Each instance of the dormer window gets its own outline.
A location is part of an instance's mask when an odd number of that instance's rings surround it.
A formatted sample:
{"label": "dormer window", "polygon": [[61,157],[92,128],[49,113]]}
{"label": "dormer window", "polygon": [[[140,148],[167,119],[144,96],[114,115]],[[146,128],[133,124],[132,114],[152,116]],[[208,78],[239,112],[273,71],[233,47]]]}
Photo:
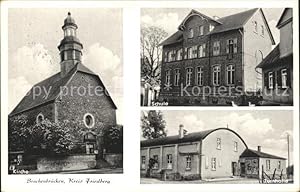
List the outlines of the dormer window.
{"label": "dormer window", "polygon": [[199,29],[199,36],[205,35],[204,34],[204,26],[200,26]]}
{"label": "dormer window", "polygon": [[209,31],[211,32],[214,28],[214,26],[210,24],[209,27]]}
{"label": "dormer window", "polygon": [[190,27],[189,32],[188,38],[193,38],[194,36],[194,32],[192,27],[191,29]]}

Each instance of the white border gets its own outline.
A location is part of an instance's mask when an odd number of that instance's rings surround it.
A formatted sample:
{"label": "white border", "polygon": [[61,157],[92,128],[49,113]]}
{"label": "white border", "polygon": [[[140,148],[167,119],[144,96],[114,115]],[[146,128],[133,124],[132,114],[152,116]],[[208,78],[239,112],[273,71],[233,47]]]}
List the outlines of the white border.
{"label": "white border", "polygon": [[[2,137],[1,142],[2,147],[1,152],[2,157],[1,162],[2,170],[1,174],[3,191],[99,191],[162,191],[250,191],[254,190],[259,191],[299,191],[299,96],[299,55],[297,55],[299,49],[298,37],[299,33],[298,8],[298,1],[294,0],[262,0],[246,1],[235,0],[229,1],[219,0],[209,1],[204,1],[110,1],[71,1],[59,2],[59,1],[5,2],[1,1],[1,106],[1,133]],[[294,184],[280,185],[242,184],[181,184],[173,184],[141,185],[139,172],[140,166],[139,148],[140,138],[140,110],[153,109],[166,110],[235,110],[238,108],[221,107],[139,107],[140,103],[139,101],[140,85],[139,46],[140,40],[139,36],[140,28],[140,8],[240,8],[253,8],[258,6],[264,8],[274,8],[293,7],[294,39],[294,107],[257,107],[253,108],[239,107],[238,110],[294,110],[294,157],[295,167]],[[114,175],[105,174],[103,175],[72,175],[72,178],[96,178],[109,179],[112,183],[108,185],[102,184],[71,184],[67,185],[51,184],[26,184],[26,178],[69,178],[71,175],[11,175],[7,176],[7,128],[7,92],[8,66],[7,49],[8,45],[7,18],[8,8],[37,8],[41,7],[54,8],[60,7],[79,8],[97,8],[101,7],[110,8],[123,8],[123,38],[124,72],[124,102],[126,111],[124,114],[124,174]]]}

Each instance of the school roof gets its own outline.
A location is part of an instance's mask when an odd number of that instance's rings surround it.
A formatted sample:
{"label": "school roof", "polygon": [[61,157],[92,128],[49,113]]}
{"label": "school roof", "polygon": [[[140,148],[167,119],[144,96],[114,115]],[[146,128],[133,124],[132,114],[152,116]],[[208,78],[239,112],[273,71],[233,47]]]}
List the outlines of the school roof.
{"label": "school roof", "polygon": [[280,51],[279,44],[257,65],[257,68],[262,68],[271,67],[287,63],[292,63],[293,61],[293,54],[290,54],[284,57],[280,57]]}
{"label": "school roof", "polygon": [[245,151],[239,156],[242,157],[257,157],[264,158],[279,159],[285,160],[285,158],[280,157],[266,153],[250,149],[245,149]]}
{"label": "school roof", "polygon": [[[74,67],[70,72],[63,77],[62,78],[60,72],[55,74],[52,76],[34,85],[28,93],[23,98],[20,102],[13,110],[10,114],[10,116],[18,114],[22,112],[27,111],[36,107],[55,101],[55,99],[59,97],[61,91],[61,87],[65,86],[71,81],[74,76],[75,72],[81,72],[97,76],[101,82],[102,82],[99,76],[97,75],[81,63],[77,63]],[[34,95],[34,88],[36,91],[39,87],[50,92],[47,98],[46,95],[45,91],[42,91],[42,94],[36,95]],[[108,97],[115,109],[116,109],[116,106],[110,96],[108,96]]]}
{"label": "school roof", "polygon": [[[232,30],[241,29],[253,15],[256,11],[260,10],[262,14],[264,20],[266,23],[268,33],[269,32],[272,43],[275,44],[275,42],[271,32],[267,23],[266,19],[262,10],[258,8],[254,8],[246,11],[227,16],[215,20],[209,17],[205,16],[209,20],[216,22],[215,28],[208,34],[210,35],[223,32]],[[181,31],[180,30],[173,34],[161,43],[159,44],[161,45],[165,45],[172,44],[177,42],[181,42],[183,39],[183,35]],[[193,14],[190,13],[184,20],[184,22],[180,24],[179,28],[183,28],[180,26],[184,25],[185,21],[192,15],[196,15],[195,13]],[[203,15],[202,13],[196,12],[197,13],[201,14],[202,17]]]}
{"label": "school roof", "polygon": [[145,147],[156,146],[172,144],[177,144],[181,143],[190,142],[200,141],[204,139],[210,134],[215,131],[220,130],[227,130],[232,132],[240,138],[247,148],[247,146],[243,139],[235,132],[233,130],[226,128],[217,128],[215,129],[211,129],[198,132],[189,133],[182,138],[179,137],[179,135],[169,136],[161,138],[152,139],[146,140],[141,141],[141,147]]}

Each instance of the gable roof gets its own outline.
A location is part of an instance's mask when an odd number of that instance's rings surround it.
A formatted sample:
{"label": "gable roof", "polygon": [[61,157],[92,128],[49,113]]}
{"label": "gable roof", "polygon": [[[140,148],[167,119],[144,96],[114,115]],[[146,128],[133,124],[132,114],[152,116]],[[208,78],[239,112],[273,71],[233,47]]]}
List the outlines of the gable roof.
{"label": "gable roof", "polygon": [[290,54],[284,57],[280,57],[280,43],[262,60],[256,67],[257,68],[263,68],[270,67],[274,66],[279,65],[282,63],[293,63],[293,54]]}
{"label": "gable roof", "polygon": [[169,136],[161,138],[152,139],[146,140],[141,141],[141,147],[157,146],[162,145],[173,144],[177,144],[181,143],[190,142],[200,141],[204,139],[210,134],[215,131],[220,130],[227,130],[232,132],[240,138],[247,148],[247,146],[243,139],[235,132],[233,130],[226,128],[217,128],[215,129],[211,129],[198,132],[189,133],[182,138],[179,138],[179,135]]}
{"label": "gable roof", "polygon": [[220,19],[217,20],[223,24],[215,26],[214,30],[209,33],[212,34],[213,34],[231,30],[238,29],[242,28],[246,23],[254,14],[258,9],[259,8],[256,8],[252,9],[238,13],[220,18]]}
{"label": "gable roof", "polygon": [[[12,116],[28,110],[32,109],[41,105],[53,102],[58,98],[61,92],[61,87],[65,86],[71,81],[74,76],[76,72],[81,72],[97,76],[100,81],[102,82],[99,76],[94,73],[81,63],[77,63],[71,71],[63,77],[62,78],[60,72],[55,74],[44,80],[34,85],[13,110],[9,115]],[[108,97],[109,99],[113,105],[115,109],[117,108],[112,99],[109,95]],[[36,92],[42,89],[41,94],[36,95],[33,93],[38,93]],[[45,91],[43,90],[47,90],[48,96],[47,95]],[[105,86],[103,85],[105,90],[106,90]]]}
{"label": "gable roof", "polygon": [[[195,15],[196,14],[201,15],[201,16],[213,21],[216,22],[216,26],[214,28],[208,35],[210,35],[227,31],[239,29],[243,28],[243,27],[247,22],[259,9],[262,14],[263,18],[265,22],[267,30],[270,35],[271,41],[274,46],[275,42],[263,12],[262,9],[258,8],[253,8],[255,9],[252,9],[234,14],[220,18],[217,20],[215,20],[207,16],[206,16],[195,10],[192,10],[182,23],[180,24],[179,28],[186,22],[191,15]],[[183,36],[181,31],[177,31],[177,32],[173,34],[161,43],[160,45],[167,45],[175,43],[180,42],[183,40]]]}
{"label": "gable roof", "polygon": [[279,28],[287,22],[288,22],[293,19],[292,18],[292,17],[288,19],[284,22],[283,21],[284,16],[286,15],[287,11],[291,10],[292,12],[292,8],[285,8],[282,13],[277,23],[276,27]]}
{"label": "gable roof", "polygon": [[280,159],[285,160],[286,158],[281,157],[277,156],[262,152],[250,149],[245,149],[245,151],[239,156],[242,157],[256,157],[265,158]]}
{"label": "gable roof", "polygon": [[184,41],[183,40],[183,33],[182,31],[178,31],[176,32],[170,36],[162,42],[159,44],[159,46],[172,44],[180,42]]}
{"label": "gable roof", "polygon": [[185,23],[187,22],[190,17],[195,16],[199,16],[206,19],[214,22],[218,24],[222,24],[221,22],[210,17],[199,12],[199,11],[192,9],[190,12],[181,23],[178,27],[179,30],[181,30],[185,27]]}

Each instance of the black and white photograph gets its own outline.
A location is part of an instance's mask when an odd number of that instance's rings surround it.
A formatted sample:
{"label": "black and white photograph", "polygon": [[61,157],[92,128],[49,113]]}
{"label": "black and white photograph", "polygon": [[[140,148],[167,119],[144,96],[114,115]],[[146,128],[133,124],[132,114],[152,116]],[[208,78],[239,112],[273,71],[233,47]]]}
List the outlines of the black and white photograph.
{"label": "black and white photograph", "polygon": [[184,8],[141,9],[141,44],[140,48],[141,76],[141,106],[293,106],[293,98],[293,8],[196,8],[192,9]]}
{"label": "black and white photograph", "polygon": [[292,111],[224,111],[220,110],[216,111],[201,111],[191,110],[177,111],[178,110],[166,111],[150,110],[141,112],[141,150],[140,154],[141,184],[161,184],[165,183],[198,184],[269,184],[275,181],[280,181],[279,183],[284,184],[293,183],[293,126],[292,122],[293,115]]}
{"label": "black and white photograph", "polygon": [[73,173],[102,174],[123,173],[123,140],[122,105],[122,9],[55,9],[29,8],[19,9],[15,8],[8,11],[8,91],[8,154],[9,162],[8,166],[9,174]]}
{"label": "black and white photograph", "polygon": [[296,192],[300,190],[299,169],[299,132],[299,13],[297,0],[274,0],[256,1],[234,0],[180,0],[170,1],[144,0],[48,1],[24,1],[6,0],[0,1],[1,49],[0,81],[1,97],[1,191],[8,192],[22,191],[69,192],[116,192],[160,192],[231,191]]}

